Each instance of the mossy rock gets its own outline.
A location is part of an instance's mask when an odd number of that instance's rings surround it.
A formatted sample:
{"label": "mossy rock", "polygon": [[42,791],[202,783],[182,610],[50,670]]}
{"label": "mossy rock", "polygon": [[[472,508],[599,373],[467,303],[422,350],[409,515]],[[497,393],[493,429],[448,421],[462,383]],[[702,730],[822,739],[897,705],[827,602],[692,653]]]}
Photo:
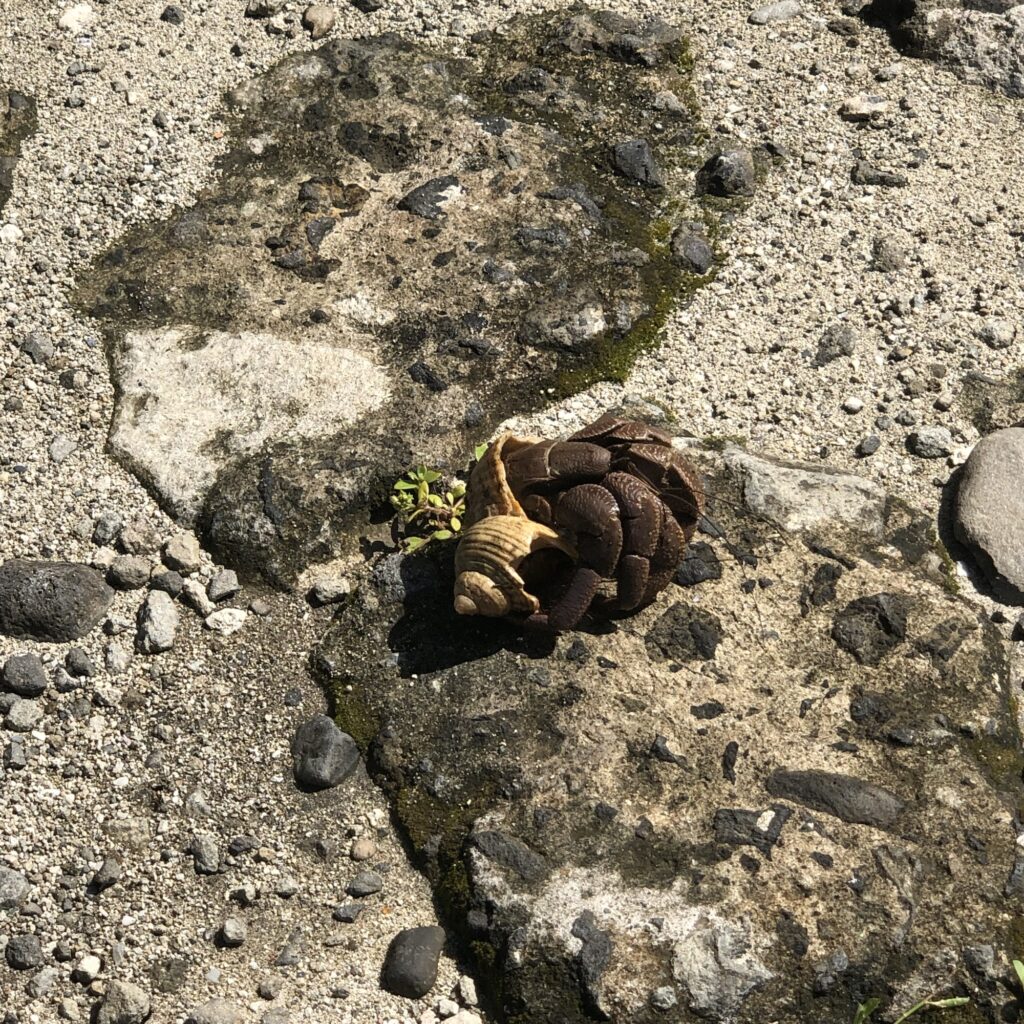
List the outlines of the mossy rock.
{"label": "mossy rock", "polygon": [[[650,1002],[653,991],[670,985],[678,999],[669,1019],[807,1024],[852,1019],[858,1003],[877,996],[886,1004],[933,982],[937,955],[952,969],[951,984],[973,997],[977,1019],[998,1020],[1003,1001],[960,960],[963,948],[989,942],[1007,967],[1006,915],[1021,912],[1013,821],[1022,799],[1020,742],[1003,641],[977,608],[945,590],[927,520],[904,503],[887,501],[880,537],[833,529],[828,539],[785,533],[746,509],[740,485],[718,450],[688,448],[705,473],[712,498],[706,538],[722,563],[722,576],[685,588],[671,587],[653,606],[619,623],[589,622],[576,634],[545,643],[507,623],[460,618],[451,611],[452,548],[441,545],[379,562],[335,621],[314,659],[344,723],[355,722],[372,776],[384,787],[416,857],[432,881],[446,924],[473,960],[496,1020],[539,1023],[607,1019],[637,1024],[665,1018]],[[899,595],[905,618],[900,635],[871,663],[861,664],[832,639],[834,621],[845,607],[879,593]],[[646,638],[671,608],[715,617],[721,636],[707,659],[651,658]],[[781,799],[769,780],[784,768],[796,780]],[[810,587],[822,564],[830,565],[831,588]],[[826,964],[840,949],[844,966],[827,976]],[[885,814],[874,815],[870,800],[882,800]]]}

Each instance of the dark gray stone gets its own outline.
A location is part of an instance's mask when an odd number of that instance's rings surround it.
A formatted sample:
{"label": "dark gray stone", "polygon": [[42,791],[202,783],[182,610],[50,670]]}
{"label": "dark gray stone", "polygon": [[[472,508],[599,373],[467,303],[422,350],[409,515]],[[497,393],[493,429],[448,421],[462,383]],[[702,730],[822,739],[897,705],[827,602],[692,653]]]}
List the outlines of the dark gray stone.
{"label": "dark gray stone", "polygon": [[121,516],[114,513],[105,513],[97,519],[93,531],[93,541],[100,546],[111,546],[119,535],[124,524]]}
{"label": "dark gray stone", "polygon": [[70,649],[65,656],[65,667],[69,674],[76,678],[90,678],[96,674],[96,667],[89,655],[81,648],[76,647]]}
{"label": "dark gray stone", "polygon": [[183,988],[188,976],[189,969],[188,964],[185,960],[179,957],[169,957],[169,958],[156,961],[150,968],[149,975],[153,983],[153,987],[160,993],[171,994],[178,992]]}
{"label": "dark gray stone", "polygon": [[443,214],[442,205],[451,198],[451,191],[459,186],[459,179],[453,175],[444,175],[430,180],[410,191],[397,203],[397,208],[423,218],[433,220],[441,218]]}
{"label": "dark gray stone", "polygon": [[847,775],[814,770],[793,771],[780,769],[773,772],[766,781],[765,787],[770,794],[834,816],[850,823],[870,825],[882,829],[891,829],[905,808],[903,802],[891,792],[883,788]]}
{"label": "dark gray stone", "polygon": [[616,172],[627,179],[646,188],[663,187],[664,180],[649,142],[644,139],[634,139],[615,144],[612,149],[612,164]]}
{"label": "dark gray stone", "polygon": [[582,945],[575,958],[575,963],[584,1004],[591,1014],[599,1019],[609,1019],[609,1014],[602,1004],[600,983],[602,975],[613,952],[613,943],[609,933],[599,928],[594,914],[587,909],[573,922],[572,935],[581,940]]}
{"label": "dark gray stone", "polygon": [[296,928],[290,934],[287,941],[275,961],[275,966],[296,966],[305,954],[306,944],[301,928]]}
{"label": "dark gray stone", "polygon": [[679,603],[671,607],[657,619],[645,638],[650,656],[657,661],[672,660],[682,662],[713,659],[722,635],[721,625],[718,619],[710,613],[683,603]]}
{"label": "dark gray stone", "polygon": [[710,245],[703,234],[684,224],[675,230],[671,240],[672,253],[688,271],[700,275],[704,275],[710,270],[714,263],[714,256]]}
{"label": "dark gray stone", "polygon": [[693,716],[699,720],[710,720],[718,717],[726,711],[726,707],[718,701],[710,701],[697,705],[692,705],[690,709]]}
{"label": "dark gray stone", "polygon": [[173,598],[177,598],[182,592],[184,585],[184,579],[179,573],[173,570],[169,570],[151,578],[150,584],[152,588],[166,593]]}
{"label": "dark gray stone", "polygon": [[831,635],[838,645],[850,654],[862,665],[877,665],[884,657],[905,640],[909,603],[905,596],[896,594],[882,593],[857,599],[845,606],[834,618]]}
{"label": "dark gray stone", "polygon": [[191,852],[193,856],[195,870],[197,874],[215,874],[220,868],[220,852],[217,844],[213,837],[203,834],[198,834],[193,837]]}
{"label": "dark gray stone", "polygon": [[382,985],[388,992],[411,999],[421,998],[430,992],[436,982],[439,959],[446,940],[445,930],[437,926],[426,926],[403,930],[396,935],[389,946],[382,974]]}
{"label": "dark gray stone", "polygon": [[537,881],[547,874],[547,865],[543,857],[533,851],[519,840],[497,831],[484,831],[473,834],[473,845],[491,861],[513,872],[525,881]]}
{"label": "dark gray stone", "polygon": [[713,829],[716,841],[729,845],[752,845],[770,860],[772,847],[777,843],[784,825],[792,813],[788,808],[778,805],[773,808],[762,810],[750,810],[731,808],[722,808],[716,811],[713,822]]}
{"label": "dark gray stone", "polygon": [[876,435],[869,435],[861,440],[856,447],[856,454],[861,457],[868,457],[876,453],[879,449],[881,445],[881,439]]}
{"label": "dark gray stone", "polygon": [[378,873],[367,870],[358,873],[347,885],[345,891],[349,895],[356,898],[363,898],[380,892],[383,887],[383,881]]}
{"label": "dark gray stone", "polygon": [[722,575],[722,566],[713,548],[705,542],[695,542],[688,545],[676,572],[675,581],[681,586],[687,587],[711,580],[720,579]]}
{"label": "dark gray stone", "polygon": [[12,559],[0,566],[0,633],[16,637],[25,637],[46,642],[66,642],[78,639],[87,634],[101,619],[111,604],[114,594],[97,571],[83,564]]}
{"label": "dark gray stone", "polygon": [[342,923],[354,923],[359,917],[365,909],[366,905],[362,903],[347,903],[338,905],[333,911],[332,914],[333,919]]}
{"label": "dark gray stone", "polygon": [[26,970],[38,968],[43,962],[43,954],[40,942],[37,936],[31,933],[22,933],[10,937],[6,947],[5,954],[8,965],[14,970]]}
{"label": "dark gray stone", "polygon": [[852,169],[851,178],[854,184],[867,186],[888,187],[905,187],[909,182],[908,177],[903,174],[885,170],[865,160],[858,160]]}
{"label": "dark gray stone", "polygon": [[3,686],[6,691],[27,698],[38,697],[46,691],[48,681],[46,673],[41,661],[37,655],[30,653],[10,656],[4,664],[3,677]]}
{"label": "dark gray stone", "polygon": [[857,344],[857,333],[849,324],[840,323],[830,326],[819,343],[812,365],[819,368],[845,356],[852,356],[855,352]]}
{"label": "dark gray stone", "polygon": [[749,150],[741,148],[733,148],[714,154],[706,163],[698,176],[698,186],[701,191],[713,195],[727,198],[739,196],[749,197],[755,193],[755,167],[753,157]]}
{"label": "dark gray stone", "polygon": [[214,575],[207,587],[207,594],[211,601],[220,602],[235,596],[240,592],[241,587],[236,574],[233,570],[228,569],[220,571]]}
{"label": "dark gray stone", "polygon": [[330,718],[324,715],[316,715],[299,726],[292,741],[292,753],[294,761],[294,776],[299,785],[313,789],[331,788],[339,784],[352,774],[360,760],[358,747],[350,736],[340,730]]}
{"label": "dark gray stone", "polygon": [[954,449],[953,441],[949,430],[944,427],[924,427],[908,435],[907,448],[912,454],[921,458],[932,459],[946,458],[953,453]]}
{"label": "dark gray stone", "polygon": [[117,883],[122,877],[122,866],[118,858],[109,855],[103,861],[100,867],[92,877],[89,888],[92,893],[98,894],[108,889]]}

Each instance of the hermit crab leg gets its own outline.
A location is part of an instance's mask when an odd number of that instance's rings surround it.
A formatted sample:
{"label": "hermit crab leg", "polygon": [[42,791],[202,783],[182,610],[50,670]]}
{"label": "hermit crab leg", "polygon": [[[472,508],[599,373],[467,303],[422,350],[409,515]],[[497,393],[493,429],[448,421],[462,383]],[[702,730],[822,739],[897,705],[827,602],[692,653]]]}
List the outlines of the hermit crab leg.
{"label": "hermit crab leg", "polygon": [[647,590],[642,603],[650,602],[666,587],[673,577],[681,559],[683,551],[687,543],[687,537],[683,529],[671,514],[665,514],[656,549],[650,563],[650,575],[647,586]]}
{"label": "hermit crab leg", "polygon": [[624,473],[610,473],[602,484],[613,494],[619,507],[623,533],[623,548],[617,571],[617,605],[620,610],[630,611],[638,607],[644,600],[648,585],[651,558],[655,553],[662,530],[664,507],[653,492],[640,479]]}
{"label": "hermit crab leg", "polygon": [[551,609],[547,616],[535,615],[530,618],[531,625],[544,625],[556,631],[569,630],[579,623],[590,606],[602,581],[614,575],[622,550],[623,536],[618,504],[614,496],[606,487],[596,484],[581,484],[567,491],[559,498],[555,511],[557,526],[573,533],[579,559],[571,584]]}
{"label": "hermit crab leg", "polygon": [[592,603],[603,578],[591,569],[580,566],[575,572],[569,588],[548,613],[536,613],[526,620],[529,626],[560,632],[574,628],[584,616]]}
{"label": "hermit crab leg", "polygon": [[704,509],[705,498],[702,484],[696,470],[671,448],[663,445],[642,443],[618,446],[614,450],[613,469],[633,475],[647,483],[657,494],[678,521],[688,541],[694,532]]}

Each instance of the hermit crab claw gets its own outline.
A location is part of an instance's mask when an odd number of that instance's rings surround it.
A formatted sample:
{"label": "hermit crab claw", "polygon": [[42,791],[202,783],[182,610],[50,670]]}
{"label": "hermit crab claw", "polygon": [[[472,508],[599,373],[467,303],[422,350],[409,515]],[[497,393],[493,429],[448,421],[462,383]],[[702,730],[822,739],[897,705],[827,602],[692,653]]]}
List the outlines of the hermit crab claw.
{"label": "hermit crab claw", "polygon": [[455,560],[456,575],[454,607],[457,614],[496,617],[520,613],[530,615],[540,610],[540,600],[528,592],[519,568],[529,555],[546,548],[556,549],[575,559],[575,549],[553,529],[520,516],[508,515],[494,515],[480,520],[465,531],[459,545]]}

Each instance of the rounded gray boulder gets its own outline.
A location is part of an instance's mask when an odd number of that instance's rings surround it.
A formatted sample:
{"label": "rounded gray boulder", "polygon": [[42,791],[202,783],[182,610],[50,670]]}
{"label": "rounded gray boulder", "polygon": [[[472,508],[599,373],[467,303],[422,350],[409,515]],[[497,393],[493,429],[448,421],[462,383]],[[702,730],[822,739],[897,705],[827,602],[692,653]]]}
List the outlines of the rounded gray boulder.
{"label": "rounded gray boulder", "polygon": [[84,564],[13,559],[0,565],[0,634],[49,642],[66,642],[82,638],[100,621],[112,602],[114,593],[97,571]]}
{"label": "rounded gray boulder", "polygon": [[431,991],[436,981],[439,960],[446,938],[444,930],[436,925],[404,929],[396,935],[389,947],[382,974],[382,984],[391,993],[411,999],[421,998]]}
{"label": "rounded gray boulder", "polygon": [[1024,478],[1024,427],[1011,427],[991,433],[975,446],[963,469],[957,495],[954,528],[957,539],[971,548],[981,566],[1002,599],[1024,605],[1024,502],[1020,485]]}

